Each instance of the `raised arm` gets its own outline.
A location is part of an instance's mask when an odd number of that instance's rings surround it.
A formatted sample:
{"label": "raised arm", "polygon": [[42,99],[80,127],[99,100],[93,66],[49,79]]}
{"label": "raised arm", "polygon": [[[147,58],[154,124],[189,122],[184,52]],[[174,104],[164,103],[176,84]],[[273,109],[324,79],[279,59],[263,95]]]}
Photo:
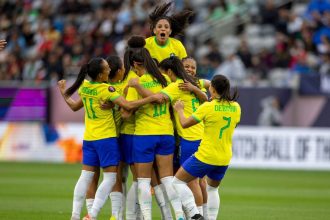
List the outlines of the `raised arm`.
{"label": "raised arm", "polygon": [[0,51],[5,47],[7,43],[6,40],[2,39],[0,41]]}
{"label": "raised arm", "polygon": [[140,84],[139,83],[139,78],[133,78],[129,80],[128,85],[130,87],[131,87],[135,88],[140,95],[141,95],[143,98],[156,94],[147,89],[143,88],[144,87]]}
{"label": "raised arm", "polygon": [[184,82],[186,83],[181,83],[179,84],[179,88],[184,91],[189,91],[194,93],[201,102],[202,103],[208,100],[208,98],[206,94],[197,87],[192,84],[189,82]]}
{"label": "raised arm", "polygon": [[73,99],[72,98],[65,95],[66,85],[66,80],[61,80],[59,81],[58,82],[58,87],[63,98],[67,104],[72,110],[72,111],[76,111],[80,110],[83,106],[83,103],[81,99],[79,98],[77,101]]}
{"label": "raised arm", "polygon": [[203,79],[204,83],[204,88],[208,90],[211,84],[211,81],[206,79]]}
{"label": "raised arm", "polygon": [[123,97],[121,96],[113,101],[113,102],[121,107],[126,109],[127,111],[131,111],[143,105],[153,102],[159,103],[163,103],[164,101],[164,96],[161,94],[155,94],[139,100],[133,101],[128,101]]}
{"label": "raised arm", "polygon": [[197,121],[191,116],[188,118],[187,119],[184,115],[184,106],[183,102],[179,100],[174,104],[174,108],[176,112],[177,111],[179,118],[180,123],[183,129],[184,128],[188,128],[194,125],[200,123]]}

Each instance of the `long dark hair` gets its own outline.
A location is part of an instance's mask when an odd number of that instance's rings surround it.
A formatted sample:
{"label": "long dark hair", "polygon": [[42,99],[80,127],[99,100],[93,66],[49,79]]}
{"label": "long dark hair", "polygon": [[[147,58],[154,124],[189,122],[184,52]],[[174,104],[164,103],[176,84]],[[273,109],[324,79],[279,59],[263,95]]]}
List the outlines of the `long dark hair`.
{"label": "long dark hair", "polygon": [[167,58],[160,62],[159,64],[159,68],[166,71],[169,70],[169,69],[173,71],[173,72],[177,77],[189,82],[195,86],[199,87],[198,83],[196,81],[192,75],[187,74],[184,68],[182,61],[176,56],[172,56],[169,58]]}
{"label": "long dark hair", "polygon": [[192,11],[188,10],[184,10],[170,16],[169,13],[173,3],[172,1],[170,2],[161,4],[156,7],[153,12],[151,12],[149,16],[150,24],[150,29],[153,35],[154,35],[153,30],[156,26],[159,20],[164,19],[168,21],[170,25],[172,31],[170,35],[170,37],[174,37],[174,36],[182,34],[183,31],[188,24],[190,16],[191,18],[194,13]]}
{"label": "long dark hair", "polygon": [[234,89],[234,93],[231,95],[230,87],[230,83],[228,79],[223,75],[217,75],[212,78],[211,83],[212,86],[216,91],[220,97],[219,98],[220,101],[224,100],[225,101],[237,101],[238,97],[238,93],[237,88]]}
{"label": "long dark hair", "polygon": [[111,70],[110,69],[109,79],[113,79],[116,75],[119,69],[121,69],[123,65],[123,63],[119,56],[113,55],[111,55],[106,58],[107,63],[108,63]]}
{"label": "long dark hair", "polygon": [[102,61],[103,63],[104,59],[99,57],[95,57],[97,58],[92,58],[88,63],[83,65],[81,68],[76,80],[75,81],[72,86],[68,88],[65,92],[65,95],[70,96],[79,88],[86,76],[87,75],[94,81],[96,81],[98,74],[102,72],[103,68],[102,65]]}
{"label": "long dark hair", "polygon": [[125,52],[124,57],[124,65],[125,67],[124,80],[134,63],[135,62],[141,63],[146,69],[148,73],[152,75],[163,87],[167,87],[167,82],[165,78],[161,73],[158,68],[155,62],[152,58],[148,50],[144,48],[145,42],[144,37],[140,36],[132,36],[128,41],[128,47]]}

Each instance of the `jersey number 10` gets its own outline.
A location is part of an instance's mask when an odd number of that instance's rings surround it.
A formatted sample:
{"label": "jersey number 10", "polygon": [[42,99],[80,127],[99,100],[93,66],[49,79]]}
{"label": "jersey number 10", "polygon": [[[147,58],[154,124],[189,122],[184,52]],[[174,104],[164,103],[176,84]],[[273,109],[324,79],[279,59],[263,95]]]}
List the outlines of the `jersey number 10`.
{"label": "jersey number 10", "polygon": [[162,103],[164,104],[155,104],[154,107],[154,112],[153,117],[157,117],[162,115],[165,114],[166,114],[166,103]]}

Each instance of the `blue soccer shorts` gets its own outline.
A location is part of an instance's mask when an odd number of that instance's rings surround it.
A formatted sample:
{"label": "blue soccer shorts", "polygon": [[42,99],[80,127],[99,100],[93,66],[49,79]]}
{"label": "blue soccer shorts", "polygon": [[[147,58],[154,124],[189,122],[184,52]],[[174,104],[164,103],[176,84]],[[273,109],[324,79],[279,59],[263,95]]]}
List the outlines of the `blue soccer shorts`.
{"label": "blue soccer shorts", "polygon": [[120,134],[119,138],[118,138],[120,153],[120,160],[125,163],[128,164],[132,164],[133,162],[133,139],[134,135],[124,134]]}
{"label": "blue soccer shorts", "polygon": [[110,166],[117,166],[119,163],[120,158],[118,145],[117,138],[106,138],[100,140],[88,141],[84,140],[82,150],[83,148],[83,163],[84,165],[101,167],[104,168]]}
{"label": "blue soccer shorts", "polygon": [[225,174],[228,167],[229,166],[219,166],[211,165],[204,163],[199,160],[193,155],[190,158],[186,160],[182,166],[186,172],[195,177],[203,178],[204,176],[208,176],[210,179],[218,181],[222,180]]}
{"label": "blue soccer shorts", "polygon": [[188,159],[197,151],[200,144],[201,140],[191,141],[181,138],[180,139],[180,165],[181,165]]}
{"label": "blue soccer shorts", "polygon": [[174,153],[175,147],[175,141],[174,136],[170,135],[134,135],[133,140],[133,161],[136,163],[146,163],[153,162],[156,154],[161,155],[169,155]]}

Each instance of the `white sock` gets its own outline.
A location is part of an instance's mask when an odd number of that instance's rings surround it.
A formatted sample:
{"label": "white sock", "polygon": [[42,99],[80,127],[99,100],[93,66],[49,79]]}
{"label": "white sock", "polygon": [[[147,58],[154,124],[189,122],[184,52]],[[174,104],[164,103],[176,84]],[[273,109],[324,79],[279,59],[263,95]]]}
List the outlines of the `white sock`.
{"label": "white sock", "polygon": [[108,198],[109,195],[116,181],[116,173],[112,172],[103,172],[103,180],[101,184],[99,186],[96,192],[95,198],[92,209],[91,213],[91,217],[96,218],[100,211],[100,210],[103,206]]}
{"label": "white sock", "polygon": [[161,184],[154,187],[155,195],[157,203],[161,210],[162,215],[162,219],[172,219],[171,211],[168,207],[166,203],[165,196],[163,192]]}
{"label": "white sock", "polygon": [[86,199],[86,207],[89,215],[91,212],[91,210],[93,205],[94,199],[92,198],[88,199]]}
{"label": "white sock", "polygon": [[203,216],[205,220],[208,220],[208,209],[207,211],[208,208],[207,203],[204,203],[203,206]]}
{"label": "white sock", "polygon": [[112,192],[111,191],[110,196],[112,211],[112,216],[114,216],[117,220],[120,219],[120,213],[123,206],[122,201],[123,203],[123,198],[122,200],[123,194],[120,192]]}
{"label": "white sock", "polygon": [[131,186],[127,194],[126,203],[126,219],[129,220],[134,220],[136,219],[137,211],[137,206],[138,202],[137,195],[137,182],[133,181]]}
{"label": "white sock", "polygon": [[167,195],[165,187],[163,184],[159,184],[159,185],[161,188],[162,189],[165,200],[166,212],[170,214],[169,219],[172,219],[172,215],[170,202]]}
{"label": "white sock", "polygon": [[203,216],[203,206],[197,206],[197,208],[200,214]]}
{"label": "white sock", "polygon": [[150,184],[151,182],[151,178],[138,178],[138,198],[141,210],[144,220],[151,220],[152,218],[152,201],[151,188]]}
{"label": "white sock", "polygon": [[208,219],[211,220],[216,220],[217,218],[218,213],[220,208],[220,198],[218,190],[218,187],[215,187],[209,186],[207,183],[208,202],[207,200],[208,212]]}
{"label": "white sock", "polygon": [[185,219],[190,219],[189,214],[187,211],[188,210],[184,207],[183,206],[184,216],[185,214]]}
{"label": "white sock", "polygon": [[130,166],[126,165],[123,167],[122,174],[122,208],[120,210],[119,218],[122,219],[124,219],[124,214],[126,207],[126,203],[127,189],[127,185],[128,171],[128,167]]}
{"label": "white sock", "polygon": [[123,194],[125,198],[127,194],[127,182],[129,171],[129,165],[125,165],[122,170],[122,184]]}
{"label": "white sock", "polygon": [[86,196],[87,190],[89,186],[92,181],[94,174],[94,172],[83,170],[82,170],[81,174],[75,186],[73,200],[72,217],[80,219],[80,216],[81,212],[84,202]]}
{"label": "white sock", "polygon": [[174,177],[173,180],[173,185],[176,191],[180,197],[182,204],[186,210],[189,215],[190,218],[194,216],[195,214],[199,214],[199,212],[195,203],[194,197],[192,192],[187,185],[188,184]]}
{"label": "white sock", "polygon": [[161,178],[161,181],[164,186],[166,190],[166,193],[170,202],[175,212],[176,218],[176,219],[183,218],[184,216],[182,205],[180,198],[173,187],[173,176],[169,176]]}
{"label": "white sock", "polygon": [[120,209],[119,215],[119,219],[124,219],[124,214],[126,206],[125,207],[126,202],[126,198],[124,192],[122,195],[122,201],[121,205],[122,205]]}

